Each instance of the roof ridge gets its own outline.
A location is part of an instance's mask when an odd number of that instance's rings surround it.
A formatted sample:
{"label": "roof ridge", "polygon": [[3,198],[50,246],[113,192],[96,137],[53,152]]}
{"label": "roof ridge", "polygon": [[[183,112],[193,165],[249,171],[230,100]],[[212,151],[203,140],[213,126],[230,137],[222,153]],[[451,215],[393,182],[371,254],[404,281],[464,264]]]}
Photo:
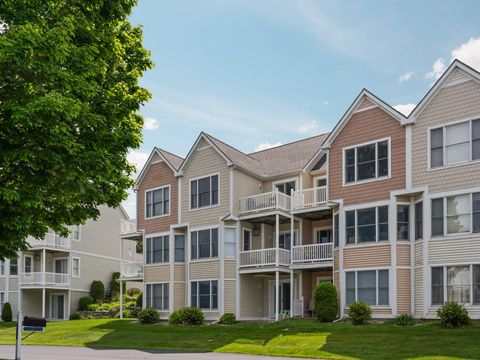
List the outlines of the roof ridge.
{"label": "roof ridge", "polygon": [[183,160],[184,158],[178,155],[164,149],[159,147],[156,147],[159,151],[164,152],[168,154],[172,155],[178,158]]}
{"label": "roof ridge", "polygon": [[204,134],[208,137],[213,139],[221,143],[226,146],[227,146],[239,152],[252,160],[258,162],[260,165],[261,163],[259,160],[252,157],[248,154],[238,149],[233,146],[228,144],[221,140],[209,134],[204,132]]}
{"label": "roof ridge", "polygon": [[269,151],[273,149],[279,148],[285,146],[301,142],[312,139],[316,137],[324,136],[329,134],[329,132],[325,132],[320,134],[311,136],[306,138],[297,140],[287,143],[276,146],[270,148],[252,152],[247,154],[248,155],[257,154],[261,152]]}

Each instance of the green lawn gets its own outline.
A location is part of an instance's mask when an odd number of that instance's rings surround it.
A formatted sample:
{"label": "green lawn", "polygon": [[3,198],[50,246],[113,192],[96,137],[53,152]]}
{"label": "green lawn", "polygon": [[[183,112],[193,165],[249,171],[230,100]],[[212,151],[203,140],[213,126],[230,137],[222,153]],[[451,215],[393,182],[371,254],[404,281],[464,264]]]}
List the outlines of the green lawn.
{"label": "green lawn", "polygon": [[[173,349],[191,351],[210,351],[336,359],[480,359],[480,322],[457,329],[445,329],[440,327],[437,322],[427,322],[411,327],[399,327],[392,324],[370,324],[362,326],[354,326],[347,323],[321,324],[312,320],[288,320],[277,323],[240,323],[232,326],[220,325],[211,325],[191,327],[164,325],[166,324],[142,325],[132,320],[108,319],[110,320],[81,320],[49,323],[45,333],[35,333],[23,342],[29,344],[125,348],[141,348]],[[14,344],[14,324],[0,323],[0,344]]]}

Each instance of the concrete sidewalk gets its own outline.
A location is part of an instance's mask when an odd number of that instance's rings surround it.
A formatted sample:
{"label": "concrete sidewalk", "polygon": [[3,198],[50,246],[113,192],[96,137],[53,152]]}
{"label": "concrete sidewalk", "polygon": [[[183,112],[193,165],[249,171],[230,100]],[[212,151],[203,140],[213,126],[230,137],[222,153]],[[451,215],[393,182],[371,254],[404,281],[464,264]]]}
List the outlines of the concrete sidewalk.
{"label": "concrete sidewalk", "polygon": [[[80,360],[84,359],[95,360],[102,360],[115,359],[120,360],[124,359],[161,360],[167,359],[180,360],[245,360],[250,359],[271,360],[292,359],[290,358],[285,358],[265,356],[243,355],[236,354],[214,353],[183,353],[165,350],[141,350],[119,349],[108,349],[80,347],[46,346],[28,346],[24,345],[22,348],[22,360]],[[14,359],[15,353],[15,345],[0,345],[0,359]]]}

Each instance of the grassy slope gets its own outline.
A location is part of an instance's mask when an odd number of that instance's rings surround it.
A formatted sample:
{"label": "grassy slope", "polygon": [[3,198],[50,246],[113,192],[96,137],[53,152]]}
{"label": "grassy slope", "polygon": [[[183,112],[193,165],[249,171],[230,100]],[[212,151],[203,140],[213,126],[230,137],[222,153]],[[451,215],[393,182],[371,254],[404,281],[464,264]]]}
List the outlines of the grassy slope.
{"label": "grassy slope", "polygon": [[[322,324],[309,320],[290,320],[274,324],[254,323],[242,323],[231,326],[214,325],[193,327],[158,325],[141,325],[131,320],[81,320],[49,323],[45,333],[36,333],[26,339],[25,344],[59,345],[128,348],[154,348],[205,351],[236,352],[240,353],[340,359],[466,359],[480,359],[480,323],[457,329],[444,329],[439,327],[437,323],[426,323],[412,327],[399,327],[389,324],[373,324],[362,326],[354,326],[345,323],[331,324]],[[14,342],[14,325],[10,324],[0,323],[0,344],[10,344]]]}

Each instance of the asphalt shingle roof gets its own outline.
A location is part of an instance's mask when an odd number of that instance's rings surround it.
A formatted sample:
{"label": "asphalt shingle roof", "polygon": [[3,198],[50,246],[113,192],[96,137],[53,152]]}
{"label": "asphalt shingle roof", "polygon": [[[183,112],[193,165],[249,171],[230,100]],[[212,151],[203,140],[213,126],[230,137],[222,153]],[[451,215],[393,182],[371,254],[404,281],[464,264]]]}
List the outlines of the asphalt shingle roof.
{"label": "asphalt shingle roof", "polygon": [[157,148],[157,149],[164,157],[175,169],[176,170],[178,170],[184,159],[183,158],[176,155],[160,148]]}

